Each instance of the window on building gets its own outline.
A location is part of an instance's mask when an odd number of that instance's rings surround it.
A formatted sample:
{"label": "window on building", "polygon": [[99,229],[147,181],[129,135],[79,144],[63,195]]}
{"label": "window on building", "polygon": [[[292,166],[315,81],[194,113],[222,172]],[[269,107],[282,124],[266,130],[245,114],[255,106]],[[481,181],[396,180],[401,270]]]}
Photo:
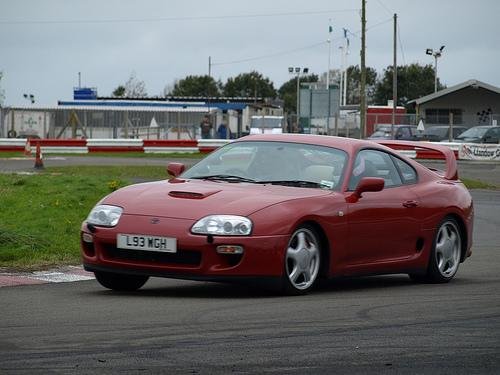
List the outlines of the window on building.
{"label": "window on building", "polygon": [[462,117],[462,109],[430,108],[425,110],[425,120],[426,124],[450,124],[450,114],[453,114],[453,124],[463,124]]}

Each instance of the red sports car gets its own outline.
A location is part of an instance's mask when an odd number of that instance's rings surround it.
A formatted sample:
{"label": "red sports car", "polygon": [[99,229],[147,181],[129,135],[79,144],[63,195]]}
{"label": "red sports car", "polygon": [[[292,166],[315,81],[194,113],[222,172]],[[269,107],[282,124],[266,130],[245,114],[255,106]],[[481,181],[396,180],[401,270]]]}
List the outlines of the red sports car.
{"label": "red sports car", "polygon": [[[181,163],[169,163],[168,172],[175,177],[169,180],[131,185],[106,196],[93,208],[81,229],[81,245],[85,270],[94,272],[99,283],[113,290],[135,290],[143,286],[150,276],[220,281],[255,280],[279,286],[284,293],[297,294],[308,292],[319,279],[341,276],[406,273],[413,279],[435,282],[448,282],[454,277],[461,262],[471,255],[473,220],[473,204],[470,194],[458,178],[455,156],[450,149],[432,144],[397,141],[375,142],[324,136],[280,134],[247,136],[220,148],[186,171]],[[446,159],[446,171],[431,170],[393,149],[427,149],[440,152]]]}

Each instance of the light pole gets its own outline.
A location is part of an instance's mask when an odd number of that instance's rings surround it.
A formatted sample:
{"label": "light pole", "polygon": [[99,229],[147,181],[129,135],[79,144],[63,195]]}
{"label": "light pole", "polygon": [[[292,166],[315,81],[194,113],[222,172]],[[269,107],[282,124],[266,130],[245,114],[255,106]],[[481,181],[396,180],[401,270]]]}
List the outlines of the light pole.
{"label": "light pole", "polygon": [[289,67],[288,70],[290,74],[296,74],[297,86],[296,109],[296,115],[297,127],[299,127],[299,111],[300,97],[299,99],[300,93],[300,75],[303,74],[307,74],[309,70],[307,67],[302,68],[300,67]]}
{"label": "light pole", "polygon": [[442,52],[445,47],[444,45],[442,46],[441,46],[439,50],[434,51],[433,49],[429,49],[431,48],[426,49],[426,54],[429,55],[434,56],[435,62],[434,66],[435,74],[434,84],[435,92],[437,92],[437,74],[438,76],[437,69],[437,64],[438,58],[442,56]]}
{"label": "light pole", "polygon": [[23,94],[23,97],[27,100],[31,102],[31,104],[34,104],[35,102],[35,96],[32,94]]}

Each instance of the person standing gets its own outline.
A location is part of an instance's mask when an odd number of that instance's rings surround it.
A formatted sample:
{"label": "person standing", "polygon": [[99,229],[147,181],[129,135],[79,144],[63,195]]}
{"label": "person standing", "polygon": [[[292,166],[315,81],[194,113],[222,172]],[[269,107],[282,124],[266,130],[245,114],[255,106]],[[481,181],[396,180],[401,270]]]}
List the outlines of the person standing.
{"label": "person standing", "polygon": [[203,119],[200,124],[201,131],[201,135],[202,139],[210,139],[211,137],[212,125],[210,121],[210,119],[208,115],[204,115]]}
{"label": "person standing", "polygon": [[219,126],[217,130],[217,132],[219,139],[230,139],[231,137],[231,133],[226,123],[222,122]]}

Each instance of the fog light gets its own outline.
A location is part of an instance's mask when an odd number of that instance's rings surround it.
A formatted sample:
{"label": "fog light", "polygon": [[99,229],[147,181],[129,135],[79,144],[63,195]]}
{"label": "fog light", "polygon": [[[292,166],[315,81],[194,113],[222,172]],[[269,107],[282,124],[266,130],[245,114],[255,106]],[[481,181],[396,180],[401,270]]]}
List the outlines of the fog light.
{"label": "fog light", "polygon": [[243,254],[244,250],[242,246],[232,245],[219,245],[221,246],[217,246],[217,253],[222,254]]}
{"label": "fog light", "polygon": [[92,235],[87,233],[83,233],[82,236],[82,240],[85,242],[89,243],[93,243],[93,237]]}

